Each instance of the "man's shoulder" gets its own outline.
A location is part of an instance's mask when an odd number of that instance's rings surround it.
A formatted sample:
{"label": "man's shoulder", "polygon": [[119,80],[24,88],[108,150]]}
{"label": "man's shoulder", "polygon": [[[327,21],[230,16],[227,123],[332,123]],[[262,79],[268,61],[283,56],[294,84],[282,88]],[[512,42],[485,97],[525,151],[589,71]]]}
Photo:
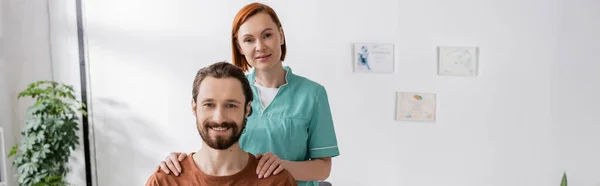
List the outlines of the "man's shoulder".
{"label": "man's shoulder", "polygon": [[146,184],[146,186],[155,186],[164,185],[165,182],[169,182],[172,178],[168,177],[173,175],[172,174],[168,175],[165,173],[159,168],[157,168],[150,176],[147,181]]}
{"label": "man's shoulder", "polygon": [[187,156],[183,161],[179,162],[182,169],[182,170],[181,174],[179,176],[175,176],[172,172],[168,174],[164,172],[159,168],[156,169],[153,173],[148,179],[146,185],[146,186],[150,186],[167,185],[178,183],[178,184],[187,183],[192,180],[194,180],[193,178],[195,173],[194,172],[192,168],[194,167],[191,166],[195,166],[192,161],[188,160],[192,157]]}
{"label": "man's shoulder", "polygon": [[249,170],[253,170],[247,175],[251,175],[252,176],[248,177],[248,181],[256,183],[258,185],[262,185],[283,186],[297,186],[297,183],[293,176],[287,170],[283,170],[283,171],[276,175],[272,175],[267,178],[264,178],[258,179],[256,174],[254,170],[256,170],[258,166],[258,161],[254,155],[250,153],[247,154],[249,154],[251,159],[249,163],[250,169],[246,169]]}
{"label": "man's shoulder", "polygon": [[282,183],[286,183],[286,185],[295,186],[297,186],[298,185],[296,180],[295,179],[288,170],[284,170],[283,171],[276,175],[275,175],[277,179],[278,180]]}
{"label": "man's shoulder", "polygon": [[173,173],[167,174],[162,171],[163,170],[157,169],[159,170],[154,171],[147,181],[146,186],[153,186],[166,185],[174,183],[178,183],[184,181],[186,181],[185,174],[183,173],[179,176],[175,176]]}
{"label": "man's shoulder", "polygon": [[278,174],[269,176],[269,177],[265,179],[262,179],[260,180],[264,182],[260,184],[268,185],[285,186],[297,186],[297,183],[293,176],[292,176],[288,171],[284,170]]}

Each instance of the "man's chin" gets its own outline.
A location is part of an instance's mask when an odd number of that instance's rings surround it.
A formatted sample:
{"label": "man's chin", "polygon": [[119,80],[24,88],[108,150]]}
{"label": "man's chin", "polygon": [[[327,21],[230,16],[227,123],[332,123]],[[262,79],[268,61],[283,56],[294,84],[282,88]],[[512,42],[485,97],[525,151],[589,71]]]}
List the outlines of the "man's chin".
{"label": "man's chin", "polygon": [[[235,145],[236,143],[237,145],[237,140],[236,142],[232,142],[232,140],[225,141],[214,140],[207,142],[205,141],[206,144],[211,148],[217,150],[226,150]],[[214,137],[213,139],[215,139]]]}
{"label": "man's chin", "polygon": [[215,150],[226,150],[233,146],[235,144],[208,144],[209,147]]}
{"label": "man's chin", "polygon": [[[219,135],[209,132],[211,131],[207,131],[208,135],[204,136],[208,138],[203,138],[204,143],[209,147],[216,150],[226,150],[238,143],[239,137],[240,136],[234,136],[234,134],[233,133],[225,134],[217,134]],[[202,137],[202,132],[201,135]]]}
{"label": "man's chin", "polygon": [[[231,139],[231,135],[210,135],[210,143],[212,144],[227,143],[231,143],[229,142],[233,139]],[[228,140],[225,140],[226,139]]]}

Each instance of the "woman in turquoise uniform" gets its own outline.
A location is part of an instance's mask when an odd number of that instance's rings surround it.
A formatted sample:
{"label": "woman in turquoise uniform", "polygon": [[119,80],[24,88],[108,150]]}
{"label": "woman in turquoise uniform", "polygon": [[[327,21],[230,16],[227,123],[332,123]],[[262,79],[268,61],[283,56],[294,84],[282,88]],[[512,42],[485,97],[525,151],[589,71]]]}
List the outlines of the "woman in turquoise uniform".
{"label": "woman in turquoise uniform", "polygon": [[[332,163],[332,158],[339,155],[335,131],[326,90],[322,85],[299,75],[293,73],[291,68],[283,65],[286,53],[285,37],[279,18],[272,8],[266,5],[258,3],[252,3],[242,8],[236,16],[233,22],[232,35],[233,63],[246,71],[253,70],[246,75],[256,98],[252,103],[253,113],[248,117],[246,128],[239,141],[241,148],[255,155],[260,159],[256,175],[260,178],[266,178],[284,169],[290,172],[301,186],[318,185],[318,180],[324,180],[329,177]],[[177,176],[181,171],[178,163],[185,157],[185,153],[172,153],[159,165],[166,174],[172,172]]]}

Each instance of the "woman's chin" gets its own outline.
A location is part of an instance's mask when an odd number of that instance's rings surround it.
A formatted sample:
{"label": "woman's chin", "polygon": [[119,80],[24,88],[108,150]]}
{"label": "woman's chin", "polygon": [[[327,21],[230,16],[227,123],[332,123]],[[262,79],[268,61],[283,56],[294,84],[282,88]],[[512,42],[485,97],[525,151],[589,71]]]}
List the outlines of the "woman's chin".
{"label": "woman's chin", "polygon": [[275,67],[277,62],[273,62],[269,61],[271,62],[258,62],[254,64],[256,65],[251,65],[255,68],[254,69],[261,71],[268,71],[273,68]]}

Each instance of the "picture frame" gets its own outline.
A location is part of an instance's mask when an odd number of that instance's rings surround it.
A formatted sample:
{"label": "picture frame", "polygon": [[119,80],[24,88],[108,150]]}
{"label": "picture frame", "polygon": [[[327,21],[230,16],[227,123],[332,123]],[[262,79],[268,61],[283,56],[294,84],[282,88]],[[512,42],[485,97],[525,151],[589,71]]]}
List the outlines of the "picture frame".
{"label": "picture frame", "polygon": [[449,46],[440,46],[437,48],[438,58],[438,75],[445,76],[478,76],[479,60],[479,48],[474,46],[465,46],[461,47]]}
{"label": "picture frame", "polygon": [[398,91],[396,94],[396,115],[395,119],[398,121],[413,121],[432,122],[436,122],[437,106],[437,94],[433,93],[413,92],[409,92]]}
{"label": "picture frame", "polygon": [[394,44],[386,43],[353,43],[353,71],[356,73],[395,73],[395,48]]}

